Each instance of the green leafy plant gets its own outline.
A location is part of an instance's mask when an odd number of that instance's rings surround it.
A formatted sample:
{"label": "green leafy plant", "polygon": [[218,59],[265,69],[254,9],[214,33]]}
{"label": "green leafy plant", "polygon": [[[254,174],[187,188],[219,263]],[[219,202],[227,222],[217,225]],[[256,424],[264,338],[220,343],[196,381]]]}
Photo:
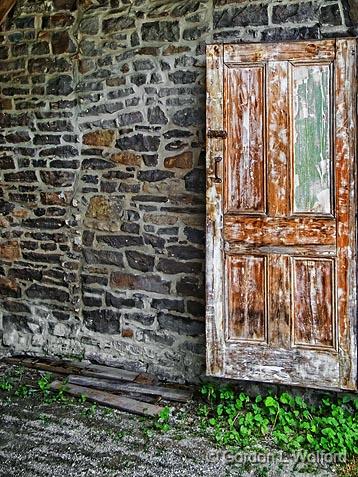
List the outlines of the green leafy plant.
{"label": "green leafy plant", "polygon": [[171,414],[171,408],[167,406],[165,406],[160,412],[156,421],[154,427],[158,430],[165,432],[169,431],[171,427],[169,423]]}
{"label": "green leafy plant", "polygon": [[144,427],[142,430],[143,437],[148,440],[153,437],[154,433],[153,429],[150,427]]}
{"label": "green leafy plant", "polygon": [[97,410],[97,406],[95,403],[86,408],[82,411],[81,410],[81,415],[84,416],[91,417],[95,415]]}
{"label": "green leafy plant", "polygon": [[42,393],[46,395],[49,391],[50,389],[50,385],[52,381],[52,375],[49,373],[44,373],[38,380],[37,382],[38,386]]}
{"label": "green leafy plant", "polygon": [[38,379],[37,384],[38,387],[46,403],[47,402],[52,402],[53,399],[53,395],[51,398],[51,383],[53,379],[53,378],[51,374],[46,372]]}
{"label": "green leafy plant", "polygon": [[66,395],[67,386],[67,382],[65,379],[57,391],[55,393],[51,388],[51,384],[53,380],[53,375],[50,373],[45,373],[38,379],[37,384],[38,388],[42,396],[45,403],[50,404],[56,402],[68,403],[70,400]]}
{"label": "green leafy plant", "polygon": [[317,405],[309,404],[300,396],[294,396],[286,392],[278,396],[271,394],[264,396],[251,397],[244,393],[237,393],[230,387],[219,388],[211,384],[206,384],[200,389],[205,401],[198,409],[202,429],[210,429],[217,443],[227,446],[248,447],[257,442],[260,436],[272,438],[277,446],[287,451],[292,451],[305,449],[310,452],[319,451],[330,453],[345,453],[349,455],[358,454],[358,398],[351,395],[345,395],[333,401],[330,397],[323,398]]}
{"label": "green leafy plant", "polygon": [[13,388],[13,384],[9,377],[5,375],[6,376],[2,376],[0,380],[0,390],[7,391],[11,391]]}
{"label": "green leafy plant", "polygon": [[83,404],[87,401],[87,397],[83,394],[81,394],[78,398],[78,402],[81,404]]}
{"label": "green leafy plant", "polygon": [[19,397],[24,398],[32,396],[35,392],[35,390],[29,386],[25,384],[20,384],[17,388],[15,392],[15,395]]}
{"label": "green leafy plant", "polygon": [[[113,409],[105,407],[106,408],[101,409],[103,415],[106,416],[112,416],[114,413]],[[85,395],[84,397],[86,398]]]}
{"label": "green leafy plant", "polygon": [[115,440],[119,441],[123,439],[127,434],[127,432],[123,430],[121,431],[117,431],[114,435]]}

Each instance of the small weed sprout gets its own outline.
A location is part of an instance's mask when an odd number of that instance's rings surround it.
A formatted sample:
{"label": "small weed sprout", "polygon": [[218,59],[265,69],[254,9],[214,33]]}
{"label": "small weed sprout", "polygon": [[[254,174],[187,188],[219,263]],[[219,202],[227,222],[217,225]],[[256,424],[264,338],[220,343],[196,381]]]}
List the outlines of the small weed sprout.
{"label": "small weed sprout", "polygon": [[8,392],[12,390],[13,388],[13,384],[9,377],[8,378],[5,374],[0,380],[0,390],[6,391]]}
{"label": "small weed sprout", "polygon": [[171,409],[169,406],[165,406],[160,412],[154,427],[158,430],[162,431],[163,432],[167,432],[169,431],[171,427],[169,422],[170,420],[171,413]]}

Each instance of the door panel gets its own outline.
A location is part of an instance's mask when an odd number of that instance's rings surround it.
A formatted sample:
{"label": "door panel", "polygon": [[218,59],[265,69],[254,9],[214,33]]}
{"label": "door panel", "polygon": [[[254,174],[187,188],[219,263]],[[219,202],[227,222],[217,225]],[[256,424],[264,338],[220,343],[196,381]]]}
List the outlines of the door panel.
{"label": "door panel", "polygon": [[260,245],[310,245],[314,244],[321,245],[336,245],[336,224],[335,220],[321,217],[291,217],[287,218],[277,217],[245,217],[226,214],[224,217],[224,229],[225,239],[229,241],[242,242]]}
{"label": "door panel", "polygon": [[[264,113],[264,85],[265,71],[262,65],[233,68],[225,68],[225,87],[226,95],[224,99],[226,103],[227,119],[226,129],[228,133],[226,157],[231,161],[226,168],[226,211],[235,212],[249,212],[264,213],[266,209],[265,184]],[[239,136],[240,141],[236,141]]]}
{"label": "door panel", "polygon": [[338,389],[342,387],[340,376],[340,364],[336,355],[328,351],[307,349],[293,348],[289,351],[278,347],[260,346],[256,344],[238,343],[227,342],[225,349],[225,372],[224,377],[235,379],[276,383],[281,383],[293,385],[325,389]]}
{"label": "door panel", "polygon": [[267,297],[266,286],[266,258],[263,256],[227,256],[227,262],[226,269],[229,275],[227,279],[228,285],[228,318],[227,322],[228,336],[228,340],[238,339],[248,341],[266,341],[266,301]]}
{"label": "door panel", "polygon": [[356,356],[355,327],[356,316],[355,179],[355,74],[356,42],[352,39],[289,43],[285,44],[213,45],[208,46],[207,173],[207,371],[209,375],[333,389],[356,389]]}
{"label": "door panel", "polygon": [[272,61],[267,64],[267,85],[269,85],[269,91],[271,101],[267,101],[267,145],[267,173],[271,180],[267,182],[268,196],[268,212],[271,217],[286,217],[290,209],[289,169],[290,163],[290,120],[289,109],[290,107],[288,85],[289,77],[289,63],[282,61]]}
{"label": "door panel", "polygon": [[[269,293],[268,297],[269,301],[269,339],[268,344],[272,347],[279,348],[290,349],[291,345],[291,285],[290,281],[291,271],[291,262],[289,256],[282,253],[282,248],[276,255],[270,248],[269,264],[270,262],[269,273]],[[272,293],[271,290],[276,290],[276,293]]]}
{"label": "door panel", "polygon": [[308,259],[293,257],[293,307],[294,337],[293,341],[295,345],[300,346],[335,348],[335,337],[336,315],[334,295],[335,285],[335,273],[334,260],[330,259]]}
{"label": "door panel", "polygon": [[254,43],[243,45],[225,45],[224,54],[224,60],[225,64],[233,64],[252,63],[260,61],[265,62],[286,61],[285,62],[302,60],[308,62],[318,60],[335,60],[335,55],[336,41],[340,40],[329,39],[321,41],[312,41],[292,42],[283,44],[273,43],[264,44]]}
{"label": "door panel", "polygon": [[332,200],[331,173],[332,165],[331,142],[332,123],[331,118],[331,100],[332,96],[331,87],[332,77],[330,64],[306,65],[299,64],[291,66],[292,76],[292,91],[293,109],[292,113],[294,140],[293,171],[294,175],[293,186],[293,212],[307,212],[327,214],[332,214]]}

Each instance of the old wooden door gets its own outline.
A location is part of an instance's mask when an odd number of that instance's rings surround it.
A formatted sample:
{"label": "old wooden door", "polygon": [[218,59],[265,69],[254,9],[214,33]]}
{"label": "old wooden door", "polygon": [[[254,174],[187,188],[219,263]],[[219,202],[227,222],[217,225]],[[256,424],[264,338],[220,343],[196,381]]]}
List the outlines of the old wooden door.
{"label": "old wooden door", "polygon": [[355,180],[356,120],[356,42],[353,38],[279,44],[209,45],[207,52],[207,374],[215,376],[334,389],[356,389],[357,360],[355,335],[356,315]]}

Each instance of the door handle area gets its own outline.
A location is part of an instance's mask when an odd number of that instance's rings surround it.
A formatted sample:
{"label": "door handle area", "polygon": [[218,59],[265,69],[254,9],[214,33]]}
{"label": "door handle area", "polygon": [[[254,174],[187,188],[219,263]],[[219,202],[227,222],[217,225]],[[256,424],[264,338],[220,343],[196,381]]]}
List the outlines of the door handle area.
{"label": "door handle area", "polygon": [[214,157],[214,175],[213,182],[218,183],[222,183],[222,180],[219,176],[218,171],[218,166],[221,161],[222,161],[222,157],[218,156]]}

